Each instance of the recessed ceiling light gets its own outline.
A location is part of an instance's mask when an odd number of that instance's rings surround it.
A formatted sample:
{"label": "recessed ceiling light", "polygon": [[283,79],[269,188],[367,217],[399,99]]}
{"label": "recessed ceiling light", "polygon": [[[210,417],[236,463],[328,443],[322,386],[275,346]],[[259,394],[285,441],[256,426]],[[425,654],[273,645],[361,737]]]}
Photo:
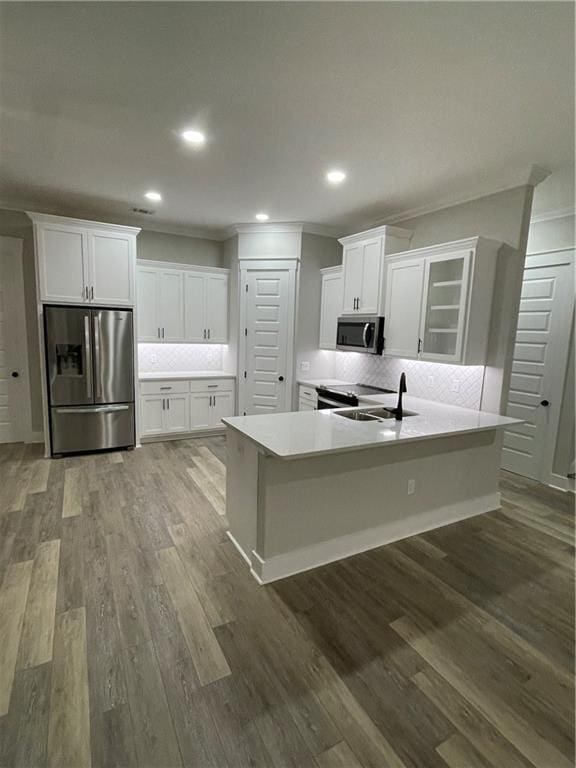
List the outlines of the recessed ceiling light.
{"label": "recessed ceiling light", "polygon": [[155,191],[147,191],[144,196],[148,199],[148,200],[156,202],[161,202],[162,200],[162,195],[159,193]]}
{"label": "recessed ceiling light", "polygon": [[181,133],[181,138],[185,141],[190,144],[197,145],[201,145],[205,143],[205,136],[202,132],[195,130],[189,129],[191,130],[186,130]]}
{"label": "recessed ceiling light", "polygon": [[329,183],[336,185],[342,183],[346,178],[346,173],[340,170],[335,169],[326,173],[326,178]]}
{"label": "recessed ceiling light", "polygon": [[269,215],[265,213],[261,212],[262,213],[257,213],[255,216],[256,220],[262,222],[266,221],[269,219]]}

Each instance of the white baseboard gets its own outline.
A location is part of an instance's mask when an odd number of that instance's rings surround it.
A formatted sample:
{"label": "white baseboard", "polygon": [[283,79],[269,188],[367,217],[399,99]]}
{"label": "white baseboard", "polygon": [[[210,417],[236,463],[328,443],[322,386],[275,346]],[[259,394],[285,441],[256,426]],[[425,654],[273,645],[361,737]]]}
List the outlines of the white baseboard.
{"label": "white baseboard", "polygon": [[553,473],[551,473],[548,478],[547,484],[556,489],[564,491],[569,491],[574,492],[575,488],[575,484],[574,479]]}
{"label": "white baseboard", "polygon": [[[252,563],[250,559],[238,542],[228,529],[226,532],[228,537],[231,541],[241,556],[243,558],[250,568],[250,573],[261,586],[264,583],[257,574],[252,567]],[[258,557],[254,551],[252,554]]]}
{"label": "white baseboard", "polygon": [[201,429],[189,432],[173,433],[167,433],[159,435],[149,436],[141,436],[140,438],[141,444],[178,440],[184,440],[196,438],[225,435],[226,427],[219,428]]}
{"label": "white baseboard", "polygon": [[28,439],[24,442],[29,443],[44,443],[44,432],[41,430],[37,431],[31,430],[28,435]]}
{"label": "white baseboard", "polygon": [[[250,559],[251,572],[260,583],[265,584],[382,546],[412,536],[500,508],[500,493],[493,493],[462,503],[457,503],[430,510],[412,517],[375,527],[264,559],[254,550]],[[249,560],[237,543],[234,542],[245,559]]]}

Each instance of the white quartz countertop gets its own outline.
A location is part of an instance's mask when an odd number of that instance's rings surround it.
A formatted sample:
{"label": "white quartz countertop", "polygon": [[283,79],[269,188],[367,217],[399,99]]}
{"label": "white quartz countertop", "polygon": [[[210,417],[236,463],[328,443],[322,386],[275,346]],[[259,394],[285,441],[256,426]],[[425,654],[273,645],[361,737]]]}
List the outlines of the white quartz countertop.
{"label": "white quartz countertop", "polygon": [[352,382],[344,381],[336,379],[325,378],[321,379],[302,379],[298,378],[296,382],[300,385],[315,387],[326,386],[351,386],[354,384]]}
{"label": "white quartz countertop", "polygon": [[221,371],[215,371],[210,371],[168,372],[140,372],[138,377],[140,381],[175,380],[210,379],[227,379],[236,378],[235,374]]}
{"label": "white quartz countertop", "polygon": [[[335,410],[321,410],[223,418],[224,423],[254,442],[267,452],[282,459],[295,459],[318,455],[393,445],[410,441],[425,440],[480,431],[500,429],[522,421],[490,413],[462,408],[404,395],[403,404],[405,410],[416,411],[416,416],[406,416],[401,422],[391,419],[375,422],[357,422],[338,416]],[[396,406],[397,394],[385,394],[364,399],[361,408],[375,405]],[[336,409],[340,411],[358,409]]]}

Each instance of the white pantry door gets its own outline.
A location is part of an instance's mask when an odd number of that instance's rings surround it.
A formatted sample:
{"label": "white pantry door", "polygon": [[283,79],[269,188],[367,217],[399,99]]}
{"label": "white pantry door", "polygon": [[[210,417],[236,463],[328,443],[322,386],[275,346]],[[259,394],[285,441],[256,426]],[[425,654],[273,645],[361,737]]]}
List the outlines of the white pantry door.
{"label": "white pantry door", "polygon": [[527,267],[524,273],[507,410],[509,416],[524,419],[525,423],[505,431],[503,440],[502,467],[518,474],[546,482],[552,470],[553,452],[556,439],[567,359],[574,298],[573,268],[569,263],[546,267]]}
{"label": "white pantry door", "polygon": [[294,302],[294,269],[249,270],[243,271],[242,289],[245,306],[245,360],[244,379],[241,383],[241,412],[250,415],[289,411],[291,403],[291,363],[290,346],[293,342]]}
{"label": "white pantry door", "polygon": [[28,374],[28,361],[24,307],[22,252],[22,240],[10,237],[0,237],[0,443],[19,442],[30,439],[30,398]]}

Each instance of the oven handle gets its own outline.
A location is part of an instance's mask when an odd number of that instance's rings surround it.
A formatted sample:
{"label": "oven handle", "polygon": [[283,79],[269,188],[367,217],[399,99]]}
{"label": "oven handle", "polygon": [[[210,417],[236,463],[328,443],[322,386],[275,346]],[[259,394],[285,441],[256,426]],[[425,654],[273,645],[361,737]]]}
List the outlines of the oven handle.
{"label": "oven handle", "polygon": [[338,408],[355,407],[348,404],[331,400],[324,397],[319,397],[317,402],[318,406],[318,409],[321,409],[321,403],[326,404],[330,408]]}

